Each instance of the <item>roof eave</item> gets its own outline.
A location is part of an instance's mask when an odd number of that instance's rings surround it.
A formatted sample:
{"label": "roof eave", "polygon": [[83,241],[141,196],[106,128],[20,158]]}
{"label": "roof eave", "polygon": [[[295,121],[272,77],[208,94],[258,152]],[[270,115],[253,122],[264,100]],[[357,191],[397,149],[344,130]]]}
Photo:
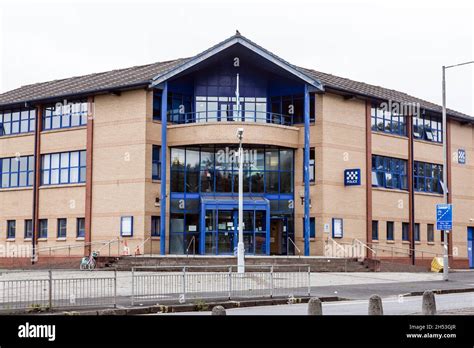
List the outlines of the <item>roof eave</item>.
{"label": "roof eave", "polygon": [[316,80],[300,71],[288,63],[267,51],[257,46],[244,37],[239,35],[230,38],[208,50],[204,51],[188,61],[183,63],[168,71],[162,74],[155,76],[152,80],[150,87],[153,88],[160,86],[164,82],[217,54],[236,44],[240,44],[245,47],[293,75],[294,75],[312,87],[312,91],[324,91],[324,87],[320,81]]}

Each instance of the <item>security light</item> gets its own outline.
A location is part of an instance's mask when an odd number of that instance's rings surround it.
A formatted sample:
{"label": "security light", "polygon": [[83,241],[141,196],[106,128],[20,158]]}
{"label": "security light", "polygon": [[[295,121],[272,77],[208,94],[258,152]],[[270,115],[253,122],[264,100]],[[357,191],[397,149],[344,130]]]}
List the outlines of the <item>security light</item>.
{"label": "security light", "polygon": [[243,136],[244,129],[242,128],[238,128],[237,131],[236,135],[239,140],[242,140]]}

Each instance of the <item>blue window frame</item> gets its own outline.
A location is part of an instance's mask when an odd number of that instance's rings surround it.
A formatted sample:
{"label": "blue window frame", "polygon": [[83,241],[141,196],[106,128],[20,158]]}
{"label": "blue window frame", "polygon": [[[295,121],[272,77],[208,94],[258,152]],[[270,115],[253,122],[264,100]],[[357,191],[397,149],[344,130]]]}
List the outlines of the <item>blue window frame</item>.
{"label": "blue window frame", "polygon": [[443,166],[440,164],[436,164],[414,161],[414,183],[415,191],[432,193],[443,194]]}
{"label": "blue window frame", "polygon": [[60,238],[66,238],[67,234],[67,219],[65,218],[59,218],[57,221],[57,237]]}
{"label": "blue window frame", "polygon": [[88,108],[88,103],[85,101],[78,101],[70,103],[63,103],[59,102],[54,105],[49,105],[44,108],[43,125],[43,130],[59,129],[64,128],[68,128],[82,126],[87,124]]}
{"label": "blue window frame", "polygon": [[407,161],[402,159],[373,155],[372,158],[372,187],[382,187],[386,188],[408,190],[407,179]]}
{"label": "blue window frame", "polygon": [[408,241],[409,239],[409,223],[405,222],[403,222],[402,225],[402,241]]}
{"label": "blue window frame", "polygon": [[372,240],[378,240],[379,232],[379,222],[375,220],[373,220],[372,223]]}
{"label": "blue window frame", "polygon": [[407,136],[407,131],[406,120],[405,116],[396,113],[374,104],[371,109],[371,125],[372,131],[382,132],[404,136]]}
{"label": "blue window frame", "polygon": [[14,239],[16,234],[16,221],[14,220],[7,220],[7,239]]}
{"label": "blue window frame", "polygon": [[6,188],[23,187],[32,186],[34,180],[33,176],[34,168],[34,163],[33,156],[24,156],[20,157],[5,158],[0,159],[0,188]]}
{"label": "blue window frame", "polygon": [[30,239],[32,238],[33,230],[33,223],[31,219],[28,219],[24,221],[24,238],[26,239]]}
{"label": "blue window frame", "polygon": [[157,145],[153,145],[152,148],[152,179],[155,180],[160,180],[161,178],[161,147]]}
{"label": "blue window frame", "polygon": [[[272,114],[283,115],[285,120],[288,119],[290,124],[304,124],[304,95],[275,96],[270,98],[271,108]],[[315,122],[315,95],[310,93],[310,122]],[[272,123],[278,123],[277,121]]]}
{"label": "blue window frame", "polygon": [[[211,146],[176,148],[171,148],[171,192],[202,193],[238,193],[238,164],[234,158],[236,149],[225,145],[219,146]],[[294,185],[294,149],[288,149],[272,147],[249,147],[244,149],[244,157],[250,159],[244,167],[244,193],[292,194]]]}
{"label": "blue window frame", "polygon": [[0,111],[0,136],[14,135],[16,134],[34,132],[35,128],[36,114],[36,109],[31,109],[23,108],[21,109],[17,109]]}
{"label": "blue window frame", "polygon": [[85,218],[77,218],[76,223],[76,236],[77,238],[81,238],[85,237]]}
{"label": "blue window frame", "polygon": [[425,111],[422,112],[422,113],[413,118],[413,136],[417,139],[434,142],[442,143],[443,141],[442,137],[443,133],[443,128],[441,116]]}
{"label": "blue window frame", "polygon": [[122,216],[121,219],[120,229],[120,233],[122,237],[132,237],[133,235],[133,216]]}
{"label": "blue window frame", "polygon": [[40,219],[39,222],[39,233],[38,237],[41,238],[47,238],[48,236],[48,220],[46,219]]}
{"label": "blue window frame", "polygon": [[151,216],[151,236],[160,236],[160,217],[158,216]]}
{"label": "blue window frame", "polygon": [[386,226],[386,239],[391,241],[394,240],[394,222],[392,221],[387,221]]}
{"label": "blue window frame", "polygon": [[84,183],[86,179],[86,150],[82,151],[78,151],[58,153],[54,153],[42,155],[41,181],[41,185],[52,185],[78,183]]}
{"label": "blue window frame", "polygon": [[427,242],[434,242],[434,224],[427,224]]}

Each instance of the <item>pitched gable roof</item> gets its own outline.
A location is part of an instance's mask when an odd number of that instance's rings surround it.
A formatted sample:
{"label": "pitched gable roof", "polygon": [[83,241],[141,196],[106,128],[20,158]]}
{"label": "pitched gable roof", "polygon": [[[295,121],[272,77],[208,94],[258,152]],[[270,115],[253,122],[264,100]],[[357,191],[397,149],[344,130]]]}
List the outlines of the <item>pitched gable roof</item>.
{"label": "pitched gable roof", "polygon": [[[155,82],[162,76],[180,67],[185,67],[187,63],[199,56],[197,56],[115,70],[40,83],[26,85],[16,89],[0,94],[0,107],[22,104],[29,102],[43,101],[66,97],[82,96],[119,90],[146,87]],[[385,88],[305,68],[297,67],[287,62],[240,35],[235,35],[230,38],[200,54],[201,55],[230,40],[244,41],[253,45],[267,54],[315,81],[320,81],[324,89],[339,91],[364,97],[410,103],[418,103],[422,108],[441,113],[441,106],[392,89]],[[448,115],[457,119],[474,123],[474,117],[448,108]]]}

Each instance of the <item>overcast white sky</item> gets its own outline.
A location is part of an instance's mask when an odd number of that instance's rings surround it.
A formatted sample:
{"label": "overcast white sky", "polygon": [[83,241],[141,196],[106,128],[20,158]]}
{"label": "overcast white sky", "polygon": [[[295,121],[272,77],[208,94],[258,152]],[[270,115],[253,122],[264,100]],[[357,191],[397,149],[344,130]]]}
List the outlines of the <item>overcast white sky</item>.
{"label": "overcast white sky", "polygon": [[[401,91],[441,104],[441,66],[474,60],[474,0],[428,1],[415,0],[303,1],[291,0],[187,1],[183,0],[165,1],[100,0],[88,1],[0,1],[0,93],[27,84],[132,66],[194,55],[234,34],[237,28],[245,36],[294,64]],[[474,64],[449,70],[448,75],[448,107],[473,115]]]}

